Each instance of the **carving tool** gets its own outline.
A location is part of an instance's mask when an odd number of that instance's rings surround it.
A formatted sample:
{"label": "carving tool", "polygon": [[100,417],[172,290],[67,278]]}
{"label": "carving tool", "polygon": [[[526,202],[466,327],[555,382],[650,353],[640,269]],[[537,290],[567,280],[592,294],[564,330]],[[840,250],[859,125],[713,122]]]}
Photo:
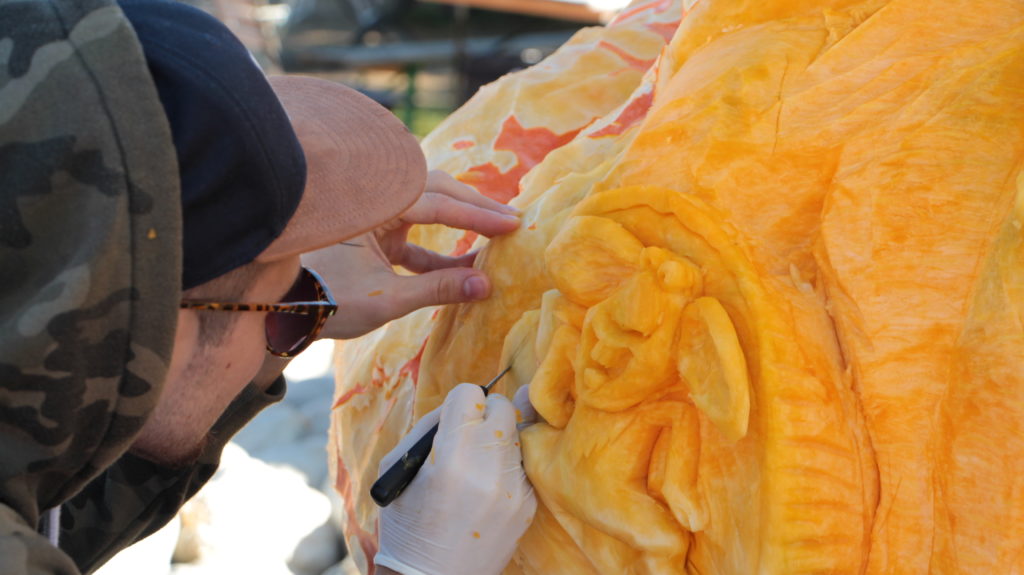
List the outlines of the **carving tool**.
{"label": "carving tool", "polygon": [[[436,424],[425,434],[382,475],[377,480],[371,488],[370,493],[374,501],[381,507],[385,507],[395,500],[404,490],[416,475],[426,460],[432,448],[433,440],[438,430],[438,424]],[[509,365],[485,385],[481,386],[486,397],[493,385],[512,369],[512,361],[510,358]]]}

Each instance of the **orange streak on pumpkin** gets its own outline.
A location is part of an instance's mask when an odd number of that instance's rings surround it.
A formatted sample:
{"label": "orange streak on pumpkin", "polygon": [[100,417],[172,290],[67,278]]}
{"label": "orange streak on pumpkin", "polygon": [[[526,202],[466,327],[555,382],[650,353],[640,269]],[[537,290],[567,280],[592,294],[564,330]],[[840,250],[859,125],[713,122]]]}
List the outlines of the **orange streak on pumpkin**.
{"label": "orange streak on pumpkin", "polygon": [[399,379],[405,376],[409,376],[413,384],[414,389],[418,384],[418,375],[422,358],[429,336],[424,340],[415,356],[404,364],[398,371],[398,377]]}
{"label": "orange streak on pumpkin", "polygon": [[338,398],[332,406],[333,410],[348,402],[354,396],[364,393],[368,390],[369,386],[358,384]]}
{"label": "orange streak on pumpkin", "polygon": [[467,149],[475,146],[475,142],[471,140],[458,140],[452,143],[452,149],[460,150]]}
{"label": "orange streak on pumpkin", "polygon": [[391,416],[392,411],[397,403],[398,396],[392,394],[389,389],[389,391],[386,395],[387,402],[383,417],[380,418],[375,430],[378,434],[386,427]]}
{"label": "orange streak on pumpkin", "polygon": [[341,497],[345,510],[346,520],[345,533],[356,538],[370,566],[371,574],[373,569],[373,559],[377,550],[377,535],[362,528],[356,519],[355,503],[356,499],[353,495],[352,479],[341,458],[337,457],[335,489]]}
{"label": "orange streak on pumpkin", "polygon": [[497,201],[505,203],[518,195],[519,181],[529,170],[541,161],[551,151],[566,144],[573,139],[582,127],[557,135],[546,127],[524,128],[513,114],[505,120],[493,147],[495,151],[503,150],[512,152],[517,158],[516,164],[506,172],[501,172],[499,168],[492,162],[472,167],[457,176],[458,180],[473,186],[481,193]]}
{"label": "orange streak on pumpkin", "polygon": [[[337,474],[335,484],[335,489],[341,496],[345,506],[347,521],[345,527],[346,533],[356,538],[366,557],[371,561],[377,550],[377,536],[361,528],[356,520],[355,499],[352,495],[353,488],[351,477],[341,458],[337,457]],[[424,340],[415,356],[402,365],[397,372],[396,381],[400,382],[407,377],[412,383],[414,387],[418,384],[418,374],[423,354],[429,337]],[[342,405],[354,396],[365,392],[375,386],[382,386],[387,378],[382,366],[378,364],[374,366],[374,375],[370,385],[358,385],[344,395],[335,403],[334,408]],[[390,397],[392,390],[388,390],[386,394],[390,400],[384,419],[386,420],[396,401]]]}
{"label": "orange streak on pumpkin", "polygon": [[[332,406],[332,410],[340,407],[356,396],[365,393],[375,387],[383,387],[389,377],[382,364],[379,356],[374,359],[373,373],[369,384],[357,384],[351,389],[340,396]],[[422,355],[426,342],[425,340],[423,346],[415,357],[399,368],[398,374],[400,378],[403,371],[411,369],[413,365],[415,369],[412,382],[416,385],[418,378],[419,361]],[[385,389],[385,399],[390,399],[393,389]]]}
{"label": "orange streak on pumpkin", "polygon": [[601,129],[589,134],[589,138],[597,138],[622,134],[626,130],[642,121],[645,117],[653,101],[653,90],[643,94],[629,103],[614,121]]}
{"label": "orange streak on pumpkin", "polygon": [[611,71],[608,75],[609,78],[615,78],[624,74],[629,73],[634,73],[633,69],[629,67],[622,67]]}
{"label": "orange streak on pumpkin", "polygon": [[[370,565],[370,574],[375,570],[372,560],[377,550],[377,535],[362,528],[356,519],[355,501],[352,478],[339,455],[337,459],[335,488],[341,497],[346,511],[345,531],[348,536],[355,537]],[[418,385],[418,376],[423,354],[429,337],[424,340],[415,356],[403,364],[398,370],[394,380],[399,383],[408,378],[414,387]],[[335,403],[333,408],[339,407],[356,395],[364,393],[374,387],[382,387],[388,378],[386,372],[378,360],[373,369],[374,373],[370,385],[358,385],[344,394]],[[385,395],[389,401],[383,420],[387,420],[398,398],[392,396],[392,389],[387,389]],[[432,318],[438,314],[436,310]],[[383,424],[377,428],[382,429]]]}
{"label": "orange streak on pumpkin", "polygon": [[646,27],[653,32],[660,35],[668,42],[671,40],[679,26],[679,21],[673,22],[655,22],[646,24]]}
{"label": "orange streak on pumpkin", "polygon": [[626,21],[647,11],[652,11],[656,14],[665,12],[672,4],[672,0],[654,0],[656,1],[638,5],[631,9],[619,13],[607,26],[611,27],[619,25]]}
{"label": "orange streak on pumpkin", "polygon": [[[414,390],[418,383],[418,375],[421,361],[429,335],[423,342],[416,355],[399,368],[394,379],[395,384],[389,387],[385,391],[385,399],[392,399],[393,393],[402,382],[405,377],[411,380]],[[388,414],[393,406],[393,405],[393,401],[388,407]]]}
{"label": "orange streak on pumpkin", "polygon": [[455,247],[450,254],[452,256],[460,256],[468,253],[479,234],[468,230],[456,243]]}
{"label": "orange streak on pumpkin", "polygon": [[495,142],[494,149],[511,151],[517,155],[520,164],[529,169],[542,161],[549,152],[570,142],[583,127],[560,134],[556,134],[544,127],[524,128],[519,122],[515,116],[511,116],[504,122],[501,132]]}
{"label": "orange streak on pumpkin", "polygon": [[609,42],[603,40],[597,45],[601,48],[607,49],[618,56],[632,68],[642,71],[646,71],[654,63],[654,59],[646,60],[642,60],[630,54],[618,46]]}
{"label": "orange streak on pumpkin", "polygon": [[507,172],[502,173],[497,166],[490,162],[486,164],[474,166],[456,178],[464,183],[474,186],[480,193],[503,203],[507,203],[518,194],[518,184],[520,179],[529,170],[518,163]]}
{"label": "orange streak on pumpkin", "polygon": [[338,398],[332,406],[332,409],[336,409],[351,400],[354,396],[363,394],[368,391],[373,387],[382,387],[387,377],[383,367],[377,357],[373,369],[373,373],[369,385],[363,384],[358,384]]}

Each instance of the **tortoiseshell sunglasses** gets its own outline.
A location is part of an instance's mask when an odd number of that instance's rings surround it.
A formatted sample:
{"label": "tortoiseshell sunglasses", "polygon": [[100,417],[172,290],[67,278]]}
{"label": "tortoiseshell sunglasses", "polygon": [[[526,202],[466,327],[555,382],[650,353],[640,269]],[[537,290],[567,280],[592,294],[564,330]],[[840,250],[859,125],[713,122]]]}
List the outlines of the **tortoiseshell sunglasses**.
{"label": "tortoiseshell sunglasses", "polygon": [[303,267],[298,278],[280,303],[271,304],[257,303],[231,303],[189,300],[181,300],[180,307],[184,309],[219,311],[255,311],[268,312],[265,321],[265,329],[268,352],[279,357],[292,357],[298,354],[312,343],[329,318],[337,311],[336,302],[320,276],[312,270]]}

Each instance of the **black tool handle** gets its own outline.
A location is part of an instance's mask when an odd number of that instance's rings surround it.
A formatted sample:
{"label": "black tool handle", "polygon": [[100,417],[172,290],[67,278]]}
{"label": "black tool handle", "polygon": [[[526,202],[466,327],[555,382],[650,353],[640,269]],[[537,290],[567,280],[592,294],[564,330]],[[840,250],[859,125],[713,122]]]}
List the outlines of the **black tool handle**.
{"label": "black tool handle", "polygon": [[430,454],[434,437],[438,430],[438,424],[436,424],[422,437],[374,483],[370,491],[371,497],[381,507],[387,506],[397,498],[414,478]]}
{"label": "black tool handle", "polygon": [[[372,498],[381,507],[385,507],[395,500],[404,490],[413,479],[427,459],[432,448],[433,439],[438,430],[438,424],[436,424],[422,437],[372,485],[370,492]],[[490,388],[511,369],[511,365],[484,386],[480,386],[486,397],[489,393]]]}

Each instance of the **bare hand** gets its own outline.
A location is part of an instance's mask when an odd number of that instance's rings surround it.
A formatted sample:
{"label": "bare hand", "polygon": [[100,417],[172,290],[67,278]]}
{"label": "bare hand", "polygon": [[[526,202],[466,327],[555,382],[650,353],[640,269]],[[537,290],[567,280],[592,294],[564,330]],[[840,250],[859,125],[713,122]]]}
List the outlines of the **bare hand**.
{"label": "bare hand", "polygon": [[[472,268],[475,252],[454,258],[440,254],[407,242],[408,230],[415,224],[441,224],[478,233],[490,237],[511,232],[520,225],[516,210],[486,197],[443,172],[430,171],[424,193],[410,209],[397,218],[362,236],[303,256],[303,263],[321,273],[339,306],[338,313],[327,322],[321,337],[344,339],[358,337],[386,323],[423,307],[484,299],[490,295],[490,283],[484,272]],[[396,264],[418,275],[405,276],[396,274],[393,269]]]}

